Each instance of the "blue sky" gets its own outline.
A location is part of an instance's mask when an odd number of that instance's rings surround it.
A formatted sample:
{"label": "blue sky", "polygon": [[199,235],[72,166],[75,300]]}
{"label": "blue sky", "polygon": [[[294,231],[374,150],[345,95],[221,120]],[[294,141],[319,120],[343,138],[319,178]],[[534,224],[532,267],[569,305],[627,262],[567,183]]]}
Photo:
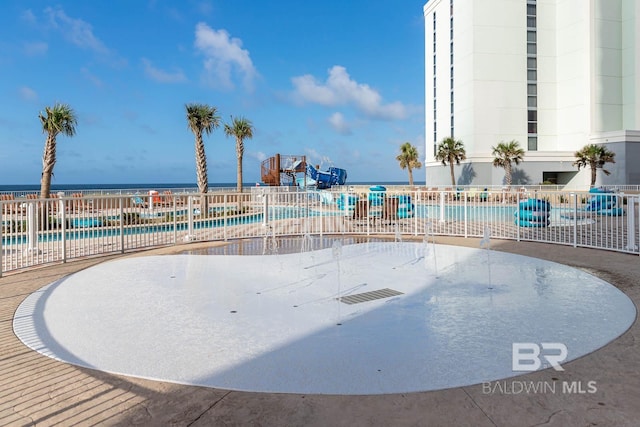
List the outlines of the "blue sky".
{"label": "blue sky", "polygon": [[[45,138],[38,117],[39,112],[57,102],[69,104],[78,115],[77,133],[72,139],[59,135],[53,184],[122,183],[195,183],[194,139],[186,124],[185,103],[205,103],[216,107],[223,123],[242,115],[254,123],[254,138],[245,142],[244,182],[259,181],[261,160],[275,154],[304,154],[324,169],[332,165],[349,170],[349,181],[407,181],[407,172],[400,169],[395,158],[403,141],[413,143],[424,156],[424,29],[422,9],[425,0],[329,0],[322,2],[291,0],[141,0],[77,1],[4,0],[0,20],[0,184],[39,184]],[[219,128],[205,138],[209,179],[211,183],[236,182],[235,142]],[[424,169],[415,172],[416,180],[423,180]]]}

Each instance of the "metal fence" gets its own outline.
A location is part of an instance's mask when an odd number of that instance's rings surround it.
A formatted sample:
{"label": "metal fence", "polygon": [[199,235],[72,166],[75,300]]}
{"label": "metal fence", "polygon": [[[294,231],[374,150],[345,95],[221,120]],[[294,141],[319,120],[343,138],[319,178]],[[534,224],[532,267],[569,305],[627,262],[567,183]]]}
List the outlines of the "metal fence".
{"label": "metal fence", "polygon": [[48,200],[29,195],[16,198],[5,196],[0,200],[0,274],[39,265],[66,261],[84,257],[110,254],[197,241],[224,241],[234,239],[319,235],[385,236],[397,239],[438,235],[508,239],[586,247],[638,254],[639,230],[638,206],[639,196],[620,193],[593,194],[585,192],[483,190],[479,189],[449,190],[428,189],[372,191],[368,189],[353,191],[293,191],[289,189],[259,187],[245,193],[217,192],[204,195],[160,193],[145,195],[62,195]]}

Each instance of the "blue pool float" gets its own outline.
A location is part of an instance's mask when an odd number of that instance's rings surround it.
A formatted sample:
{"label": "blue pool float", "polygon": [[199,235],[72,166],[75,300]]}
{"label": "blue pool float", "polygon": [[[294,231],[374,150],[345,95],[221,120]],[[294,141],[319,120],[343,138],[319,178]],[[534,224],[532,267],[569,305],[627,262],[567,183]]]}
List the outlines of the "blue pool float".
{"label": "blue pool float", "polygon": [[617,206],[618,197],[614,195],[613,191],[599,188],[591,188],[588,193],[592,194],[585,208],[586,211],[593,212],[600,215],[613,216],[620,216],[624,215],[623,209]]}
{"label": "blue pool float", "polygon": [[549,221],[551,207],[550,203],[544,200],[538,199],[527,199],[519,203],[519,209],[514,214],[516,224],[522,227],[545,227],[550,225],[550,219]]}
{"label": "blue pool float", "polygon": [[528,227],[537,228],[546,227],[550,225],[550,221],[547,219],[543,221],[532,221],[521,219],[518,222],[517,218],[515,223],[522,227]]}
{"label": "blue pool float", "polygon": [[597,211],[598,214],[608,216],[622,216],[624,215],[624,211],[623,209],[618,207],[618,208],[601,209]]}
{"label": "blue pool float", "polygon": [[526,199],[528,200],[521,201],[519,205],[519,210],[542,211],[550,211],[551,207],[550,203],[544,200],[538,199]]}
{"label": "blue pool float", "polygon": [[519,217],[520,220],[531,221],[538,221],[540,222],[550,217],[550,211],[539,211],[525,210],[522,210],[514,212],[514,216],[517,218]]}

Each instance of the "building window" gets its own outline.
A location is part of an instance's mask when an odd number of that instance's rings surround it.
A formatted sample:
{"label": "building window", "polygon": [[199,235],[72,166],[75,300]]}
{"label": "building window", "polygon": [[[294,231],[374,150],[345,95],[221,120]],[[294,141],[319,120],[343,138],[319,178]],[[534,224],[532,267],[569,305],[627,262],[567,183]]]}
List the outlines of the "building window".
{"label": "building window", "polygon": [[435,153],[437,140],[437,95],[436,61],[437,57],[436,52],[436,26],[436,13],[434,12],[432,16],[433,22],[433,45],[432,49],[433,59],[433,120],[433,132],[434,154],[435,157]]}
{"label": "building window", "polygon": [[451,132],[450,135],[453,139],[454,133],[454,68],[454,17],[453,0],[450,0],[450,128]]}
{"label": "building window", "polygon": [[527,115],[528,150],[533,151],[537,151],[537,130],[538,126],[537,113],[537,97],[538,93],[537,88],[537,21],[536,0],[527,0],[526,16],[527,28],[527,43],[526,47],[527,51]]}

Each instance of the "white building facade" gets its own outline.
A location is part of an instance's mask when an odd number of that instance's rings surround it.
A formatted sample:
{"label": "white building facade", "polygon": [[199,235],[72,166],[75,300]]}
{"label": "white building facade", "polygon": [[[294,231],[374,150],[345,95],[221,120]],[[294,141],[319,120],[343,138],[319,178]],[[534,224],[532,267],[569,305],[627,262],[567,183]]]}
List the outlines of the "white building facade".
{"label": "white building facade", "polygon": [[434,160],[436,145],[448,136],[463,141],[468,159],[455,168],[457,185],[502,185],[505,170],[492,167],[492,147],[503,141],[517,140],[526,152],[523,163],[514,167],[513,184],[538,184],[545,181],[566,185],[568,189],[589,186],[590,170],[577,171],[574,152],[591,143],[601,143],[616,154],[616,163],[604,166],[611,172],[610,177],[598,172],[598,184],[640,184],[640,4],[640,0],[430,0],[424,5],[425,28],[425,95],[426,185],[451,185],[449,168]]}

